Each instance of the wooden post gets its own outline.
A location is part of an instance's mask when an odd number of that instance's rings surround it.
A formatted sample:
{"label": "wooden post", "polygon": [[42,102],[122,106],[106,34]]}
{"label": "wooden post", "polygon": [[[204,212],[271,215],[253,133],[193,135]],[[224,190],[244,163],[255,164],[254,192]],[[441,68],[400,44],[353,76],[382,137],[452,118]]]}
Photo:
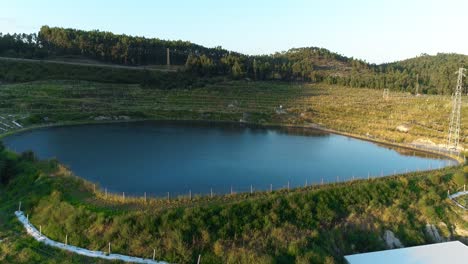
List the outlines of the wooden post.
{"label": "wooden post", "polygon": [[39,228],[40,226],[39,232],[40,230],[40,237],[42,234],[42,226],[40,224]]}
{"label": "wooden post", "polygon": [[97,185],[93,184],[93,191],[95,194],[96,190],[96,186]]}
{"label": "wooden post", "polygon": [[65,245],[69,244],[68,243],[68,236],[66,233],[65,241]]}
{"label": "wooden post", "polygon": [[154,249],[153,249],[153,262],[155,259],[156,250]]}
{"label": "wooden post", "polygon": [[108,248],[108,253],[110,256],[111,252],[111,244],[109,241]]}
{"label": "wooden post", "polygon": [[201,258],[201,254],[199,254],[197,264],[200,264]]}
{"label": "wooden post", "polygon": [[19,205],[18,211],[21,211],[21,204],[22,202],[20,200]]}

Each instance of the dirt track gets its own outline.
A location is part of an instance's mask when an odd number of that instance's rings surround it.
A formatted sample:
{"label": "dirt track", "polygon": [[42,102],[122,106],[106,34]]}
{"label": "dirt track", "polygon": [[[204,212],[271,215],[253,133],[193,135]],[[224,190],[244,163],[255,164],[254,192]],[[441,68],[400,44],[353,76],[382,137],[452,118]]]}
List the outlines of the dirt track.
{"label": "dirt track", "polygon": [[45,60],[28,59],[18,58],[0,57],[0,60],[15,61],[23,62],[44,63],[50,63],[61,64],[81,66],[102,67],[119,69],[136,70],[145,70],[154,71],[169,72],[173,72],[177,71],[176,69],[172,68],[155,68],[144,66],[127,66],[111,64],[94,63],[72,62],[65,61]]}

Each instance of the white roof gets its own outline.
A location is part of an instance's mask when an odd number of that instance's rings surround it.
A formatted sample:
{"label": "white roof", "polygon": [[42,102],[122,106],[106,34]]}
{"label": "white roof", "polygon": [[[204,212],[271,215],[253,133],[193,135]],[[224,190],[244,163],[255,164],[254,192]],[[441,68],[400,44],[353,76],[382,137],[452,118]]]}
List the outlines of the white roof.
{"label": "white roof", "polygon": [[401,264],[468,264],[468,246],[465,245],[458,241],[453,241],[451,242],[441,243],[397,249],[358,254],[345,256],[345,259],[351,264],[373,264],[377,263],[382,264],[392,264],[396,263]]}

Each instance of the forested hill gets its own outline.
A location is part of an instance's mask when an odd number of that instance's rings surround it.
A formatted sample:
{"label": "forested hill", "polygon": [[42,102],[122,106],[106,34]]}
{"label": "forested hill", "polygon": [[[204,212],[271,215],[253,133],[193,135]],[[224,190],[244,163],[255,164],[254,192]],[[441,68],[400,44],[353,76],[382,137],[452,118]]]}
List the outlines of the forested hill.
{"label": "forested hill", "polygon": [[[148,65],[166,65],[166,48],[170,49],[171,65],[184,65],[188,73],[198,77],[227,76],[234,79],[247,78],[254,80],[269,80],[323,82],[353,87],[386,88],[415,93],[417,88],[419,93],[429,93],[450,94],[455,86],[456,77],[453,73],[460,67],[468,67],[468,56],[457,54],[439,54],[435,56],[423,55],[415,58],[388,64],[377,65],[338,54],[323,48],[312,47],[304,48],[296,48],[268,55],[251,56],[229,51],[219,47],[209,48],[186,41],[174,41],[114,34],[110,32],[90,31],[43,26],[37,34],[26,34],[0,35],[0,56],[27,58],[52,59],[73,59],[133,66]],[[2,76],[0,70],[0,81]]]}
{"label": "forested hill", "polygon": [[[448,94],[456,87],[457,78],[456,73],[460,67],[468,68],[468,55],[448,53],[440,53],[434,56],[426,54],[413,58],[385,65],[386,72],[397,71],[411,73],[413,80],[416,75],[420,88],[421,86],[420,92],[438,93],[439,94],[443,93]],[[468,82],[465,77],[465,87],[468,86]]]}

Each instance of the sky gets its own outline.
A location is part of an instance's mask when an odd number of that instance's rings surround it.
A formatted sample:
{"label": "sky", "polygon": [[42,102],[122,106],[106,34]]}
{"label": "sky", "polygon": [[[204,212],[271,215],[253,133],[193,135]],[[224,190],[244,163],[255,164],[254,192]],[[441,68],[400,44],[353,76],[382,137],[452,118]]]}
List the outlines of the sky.
{"label": "sky", "polygon": [[62,0],[0,0],[0,33],[35,33],[44,25],[90,30],[110,31],[114,33],[174,40],[186,40],[209,47],[221,46],[226,49],[248,54],[268,54],[287,50],[294,47],[305,47],[309,46],[322,47],[349,57],[359,58],[374,63],[390,62],[417,56],[423,53],[434,54],[441,52],[450,52],[468,54],[468,36],[467,32],[468,0],[321,0],[287,0],[282,1],[268,0],[179,0],[175,1],[141,0],[82,0],[78,1]]}

